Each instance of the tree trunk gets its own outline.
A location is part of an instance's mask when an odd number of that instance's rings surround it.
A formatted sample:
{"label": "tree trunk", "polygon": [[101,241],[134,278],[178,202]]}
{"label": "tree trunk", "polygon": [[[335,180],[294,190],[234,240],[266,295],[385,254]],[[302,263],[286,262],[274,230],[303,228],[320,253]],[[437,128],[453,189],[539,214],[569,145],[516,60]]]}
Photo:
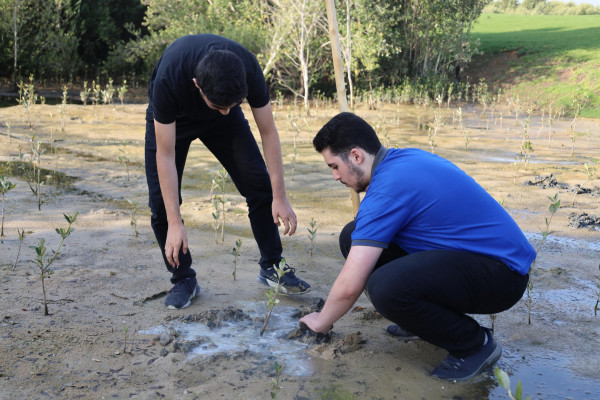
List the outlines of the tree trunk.
{"label": "tree trunk", "polygon": [[[341,47],[340,43],[338,25],[336,16],[334,0],[325,0],[328,18],[329,32],[331,43],[333,61],[334,65],[334,69],[338,99],[339,108],[340,112],[347,112],[349,111],[347,102],[344,79],[341,52]],[[360,198],[357,192],[351,189],[351,197],[354,215],[357,214],[360,203]]]}
{"label": "tree trunk", "polygon": [[17,68],[18,46],[18,26],[17,22],[18,4],[18,0],[15,0],[14,9],[13,21],[14,41],[14,52],[13,75],[12,79],[13,83],[13,86],[16,90],[17,86],[16,80],[17,78]]}

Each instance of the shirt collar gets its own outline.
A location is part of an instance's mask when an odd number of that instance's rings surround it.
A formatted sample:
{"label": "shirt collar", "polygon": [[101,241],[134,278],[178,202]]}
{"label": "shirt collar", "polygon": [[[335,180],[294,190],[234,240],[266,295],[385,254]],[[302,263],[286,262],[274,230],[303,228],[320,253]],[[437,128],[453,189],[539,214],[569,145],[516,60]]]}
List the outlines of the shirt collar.
{"label": "shirt collar", "polygon": [[375,170],[379,163],[384,159],[387,154],[389,150],[390,149],[387,149],[383,146],[381,146],[374,159],[371,172],[371,180],[372,178]]}

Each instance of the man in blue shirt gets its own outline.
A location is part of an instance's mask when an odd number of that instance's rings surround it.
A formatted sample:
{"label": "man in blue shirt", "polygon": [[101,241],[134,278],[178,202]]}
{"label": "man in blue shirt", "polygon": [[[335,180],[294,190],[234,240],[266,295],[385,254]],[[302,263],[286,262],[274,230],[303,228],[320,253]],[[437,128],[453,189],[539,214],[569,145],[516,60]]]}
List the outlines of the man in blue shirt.
{"label": "man in blue shirt", "polygon": [[493,338],[491,331],[466,314],[488,314],[501,312],[511,307],[523,296],[528,280],[528,271],[537,254],[510,215],[475,181],[452,163],[442,158],[418,149],[384,149],[370,125],[351,113],[342,113],[331,119],[318,133],[312,143],[331,169],[334,178],[359,192],[366,192],[355,220],[347,225],[340,235],[340,247],[346,261],[330,292],[322,311],[304,316],[300,322],[316,332],[325,332],[349,310],[364,289],[378,312],[395,324],[388,326],[388,333],[406,340],[423,339],[446,350],[450,353],[431,374],[436,377],[453,381],[467,380],[495,363],[501,356],[501,347]]}
{"label": "man in blue shirt", "polygon": [[[296,216],[287,199],[284,185],[280,141],[274,121],[268,92],[264,77],[255,56],[236,42],[216,35],[201,34],[180,37],[167,48],[154,68],[148,90],[149,103],[146,116],[146,173],[149,191],[149,205],[152,212],[151,223],[174,286],[165,299],[165,306],[177,309],[187,307],[200,290],[188,247],[187,233],[180,213],[182,176],[191,142],[199,138],[225,168],[242,196],[246,197],[251,227],[261,255],[258,281],[265,285],[277,285],[277,275],[273,267],[281,262],[282,247],[277,226],[284,224],[284,234],[294,234],[297,225]],[[284,267],[289,271],[282,278],[284,292],[299,294],[307,292],[311,286],[295,276],[293,268]],[[249,103],[262,140],[266,163],[263,159],[240,105],[245,98]]]}

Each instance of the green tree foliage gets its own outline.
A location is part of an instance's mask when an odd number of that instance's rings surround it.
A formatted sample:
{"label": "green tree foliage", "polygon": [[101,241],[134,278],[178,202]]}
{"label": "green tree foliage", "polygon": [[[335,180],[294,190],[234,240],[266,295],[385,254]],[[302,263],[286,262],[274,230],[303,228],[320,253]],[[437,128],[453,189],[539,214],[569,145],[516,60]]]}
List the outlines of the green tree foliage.
{"label": "green tree foliage", "polygon": [[[307,98],[317,89],[327,95],[335,94],[326,20],[323,2],[302,0],[0,0],[1,21],[0,36],[0,75],[12,76],[14,23],[11,12],[18,4],[18,78],[33,74],[39,79],[68,79],[73,81],[107,77],[126,78],[133,73],[147,79],[154,65],[166,47],[178,37],[189,34],[208,33],[223,35],[239,42],[256,55],[272,88]],[[469,37],[471,26],[489,0],[335,0],[345,56],[346,71],[359,91],[396,86],[410,78],[454,76],[470,59],[477,49],[470,48]]]}

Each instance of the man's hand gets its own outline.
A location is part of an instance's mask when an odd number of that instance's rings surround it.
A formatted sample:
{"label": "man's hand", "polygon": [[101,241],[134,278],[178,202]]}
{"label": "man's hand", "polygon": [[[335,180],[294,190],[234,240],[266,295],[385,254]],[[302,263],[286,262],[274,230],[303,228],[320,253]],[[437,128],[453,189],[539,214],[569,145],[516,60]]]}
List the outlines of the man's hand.
{"label": "man's hand", "polygon": [[303,317],[299,320],[299,324],[302,329],[303,325],[307,327],[312,331],[316,333],[325,333],[329,331],[334,326],[325,327],[325,328],[320,325],[318,320],[320,313],[316,312],[308,314]]}
{"label": "man's hand", "polygon": [[179,224],[169,224],[165,248],[165,255],[167,260],[172,267],[175,268],[180,267],[179,256],[180,249],[185,254],[187,254],[188,248],[187,230],[181,221]]}
{"label": "man's hand", "polygon": [[297,219],[295,214],[287,198],[279,199],[274,199],[272,205],[272,214],[274,222],[277,226],[281,226],[282,222],[284,226],[284,235],[289,234],[290,237],[295,233],[297,226]]}

